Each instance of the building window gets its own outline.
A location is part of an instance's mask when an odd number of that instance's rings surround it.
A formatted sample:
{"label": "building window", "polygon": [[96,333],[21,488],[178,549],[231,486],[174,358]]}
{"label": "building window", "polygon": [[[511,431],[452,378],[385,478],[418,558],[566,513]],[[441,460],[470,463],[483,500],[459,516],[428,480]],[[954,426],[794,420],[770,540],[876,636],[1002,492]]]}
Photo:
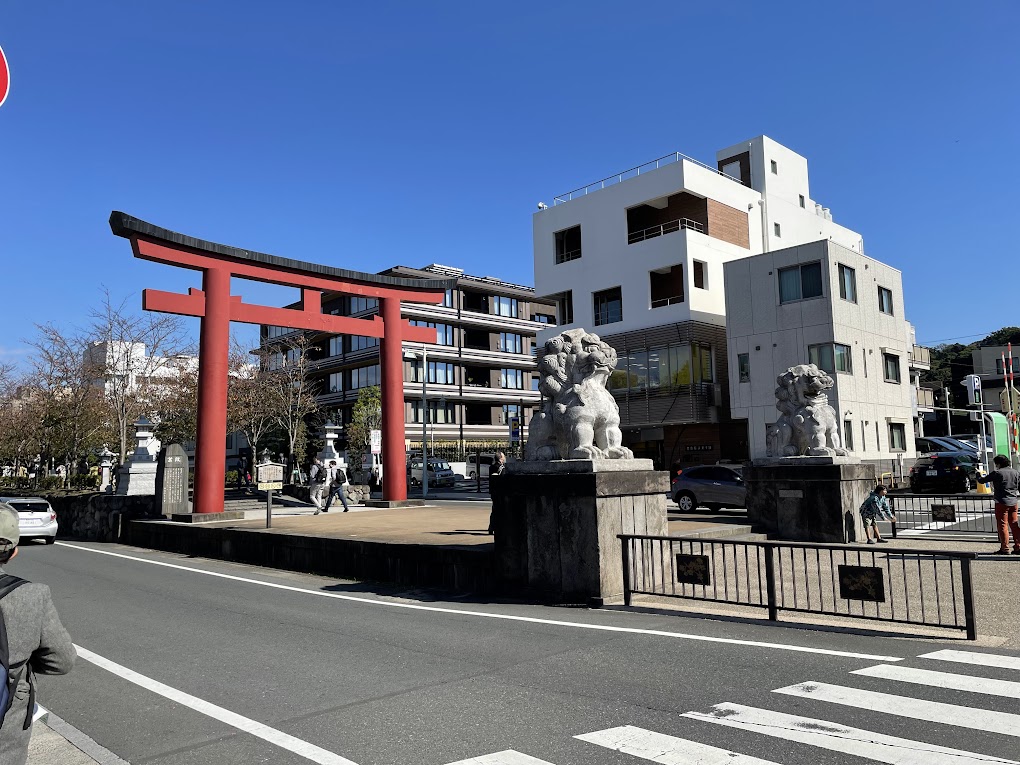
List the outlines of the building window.
{"label": "building window", "polygon": [[534,377],[534,375],[531,379],[531,391],[540,391],[540,384],[541,380],[540,377]]}
{"label": "building window", "polygon": [[521,335],[513,333],[508,333],[504,332],[500,333],[497,350],[504,352],[521,354],[523,351],[523,339]]}
{"label": "building window", "polygon": [[523,370],[517,369],[511,369],[503,368],[500,373],[500,384],[502,388],[511,389],[523,389],[524,385],[524,374]]}
{"label": "building window", "polygon": [[555,318],[553,315],[540,313],[535,313],[532,317],[533,321],[544,324],[555,324]]}
{"label": "building window", "polygon": [[436,329],[437,335],[437,339],[436,344],[440,345],[451,346],[455,346],[453,328],[451,325],[421,320],[411,319],[409,323],[412,326],[432,328]]}
{"label": "building window", "polygon": [[684,302],[684,265],[679,264],[662,271],[651,271],[649,275],[651,299],[651,305],[652,309]]}
{"label": "building window", "polygon": [[343,391],[343,372],[337,372],[329,374],[328,384],[330,393],[339,393]]}
{"label": "building window", "polygon": [[701,289],[707,289],[706,265],[703,261],[693,260],[693,279],[694,287]]}
{"label": "building window", "polygon": [[803,195],[799,195],[799,206],[802,208],[806,208],[806,203],[805,196]]}
{"label": "building window", "polygon": [[835,343],[827,343],[808,346],[809,363],[814,364],[819,368],[831,374],[838,372],[852,374],[851,346]]}
{"label": "building window", "polygon": [[744,383],[750,382],[750,374],[749,353],[737,354],[737,362],[739,377],[739,382]]}
{"label": "building window", "polygon": [[445,290],[444,297],[442,303],[439,305],[446,307],[454,307],[453,298],[453,290]]}
{"label": "building window", "polygon": [[353,296],[349,298],[350,304],[349,314],[352,315],[378,308],[378,299]]}
{"label": "building window", "polygon": [[823,295],[821,266],[820,261],[781,269],[778,271],[781,303],[819,297]]}
{"label": "building window", "polygon": [[519,315],[520,304],[516,298],[512,298],[499,296],[493,296],[491,299],[492,313],[496,315],[513,318],[517,318]]}
{"label": "building window", "polygon": [[504,425],[508,425],[511,418],[518,418],[519,423],[523,423],[523,411],[522,406],[510,404],[501,406],[500,419],[500,424]]}
{"label": "building window", "polygon": [[905,425],[902,423],[889,423],[889,443],[891,451],[906,451],[906,442]]}
{"label": "building window", "polygon": [[594,293],[593,292],[594,325],[599,326],[622,321],[622,294],[620,286]]}
{"label": "building window", "polygon": [[851,302],[857,303],[856,290],[856,278],[854,269],[842,264],[838,264],[838,273],[840,292],[840,297]]}
{"label": "building window", "polygon": [[351,369],[348,373],[350,384],[347,389],[350,390],[356,390],[361,388],[374,386],[379,384],[379,364]]}
{"label": "building window", "polygon": [[559,325],[570,324],[574,322],[573,313],[572,289],[559,294],[555,298]]}
{"label": "building window", "polygon": [[340,356],[343,352],[343,335],[330,336],[328,350],[330,357]]}
{"label": "building window", "polygon": [[[1005,374],[1006,370],[1004,366],[1004,359],[1001,357],[995,360],[996,375],[1001,375]],[[1014,373],[1020,372],[1020,357],[1010,357],[1011,364],[1011,368]]]}
{"label": "building window", "polygon": [[901,383],[900,364],[899,356],[893,354],[883,353],[884,378],[886,382]]}
{"label": "building window", "polygon": [[[444,401],[428,401],[427,405],[429,417],[429,423],[438,424],[451,424],[456,422],[454,405]],[[422,402],[419,400],[411,402],[412,410],[412,422],[422,424]]]}
{"label": "building window", "polygon": [[[428,361],[427,366],[427,383],[450,385],[455,384],[454,365],[448,362],[434,361]],[[420,359],[416,359],[411,366],[412,382],[422,382],[422,367]]]}
{"label": "building window", "polygon": [[893,304],[893,298],[891,290],[880,286],[878,288],[878,300],[879,310],[884,313],[890,315],[894,315]]}
{"label": "building window", "polygon": [[560,231],[555,233],[555,263],[558,264],[581,258],[582,253],[581,248],[581,229],[579,225],[574,227]]}
{"label": "building window", "polygon": [[850,451],[854,451],[853,438],[853,429],[851,420],[844,420],[844,448]]}
{"label": "building window", "polygon": [[611,374],[608,385],[610,390],[618,391],[652,389],[667,387],[685,386],[700,382],[712,382],[714,378],[711,347],[684,343],[652,348],[646,351],[642,349],[619,354],[617,367]]}
{"label": "building window", "polygon": [[778,166],[776,161],[771,159],[770,163],[771,169],[772,174],[774,174],[778,175]]}
{"label": "building window", "polygon": [[379,346],[379,338],[360,336],[350,336],[350,351],[353,352],[375,347]]}
{"label": "building window", "polygon": [[777,238],[782,236],[781,235],[781,227],[779,223],[775,221],[774,226],[774,234]]}

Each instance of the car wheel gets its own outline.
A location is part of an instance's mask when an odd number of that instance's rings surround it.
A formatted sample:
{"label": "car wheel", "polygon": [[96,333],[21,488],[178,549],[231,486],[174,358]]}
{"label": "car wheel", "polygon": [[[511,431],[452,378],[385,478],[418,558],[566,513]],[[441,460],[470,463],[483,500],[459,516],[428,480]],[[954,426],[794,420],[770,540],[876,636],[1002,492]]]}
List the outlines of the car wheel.
{"label": "car wheel", "polygon": [[55,543],[56,539],[55,536],[51,536],[53,537],[47,537],[45,538],[45,542],[47,545],[51,545]]}
{"label": "car wheel", "polygon": [[679,507],[680,511],[685,513],[692,512],[697,508],[698,504],[695,496],[690,491],[682,491],[677,496],[675,501],[676,501]]}
{"label": "car wheel", "polygon": [[960,493],[966,493],[970,492],[973,487],[970,477],[965,475],[960,485]]}
{"label": "car wheel", "polygon": [[476,473],[475,471],[471,471],[469,474],[469,478],[473,479],[476,477]]}

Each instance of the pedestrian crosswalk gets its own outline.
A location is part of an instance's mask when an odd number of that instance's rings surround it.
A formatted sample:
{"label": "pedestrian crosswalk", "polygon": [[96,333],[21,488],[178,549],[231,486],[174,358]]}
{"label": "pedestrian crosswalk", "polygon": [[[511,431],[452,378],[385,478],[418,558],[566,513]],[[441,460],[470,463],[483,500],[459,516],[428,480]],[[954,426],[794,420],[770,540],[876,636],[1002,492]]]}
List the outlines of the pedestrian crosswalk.
{"label": "pedestrian crosswalk", "polygon": [[[1020,750],[1020,704],[1012,706],[997,699],[1020,699],[1020,668],[1020,657],[960,650],[941,650],[917,656],[933,669],[883,663],[849,672],[846,685],[810,680],[772,690],[782,708],[782,698],[796,704],[796,710],[766,709],[728,701],[680,715],[680,725],[667,733],[627,724],[572,736],[575,741],[621,754],[627,759],[670,765],[784,765],[805,760],[763,759],[755,755],[784,750],[779,746],[764,752],[746,742],[759,739],[792,742],[864,761],[902,765],[1020,765],[1014,758]],[[909,727],[893,727],[898,732],[909,731],[909,736],[895,736],[837,721],[851,709],[879,717],[911,721]],[[511,749],[447,765],[555,765],[542,759]],[[970,751],[922,740],[933,724],[937,730],[976,731],[982,735],[964,738],[941,736],[944,743],[980,741],[982,751]],[[713,729],[739,730],[742,744],[732,750],[700,742]],[[886,681],[889,685],[882,691],[855,687],[855,677]],[[936,670],[937,662],[947,662],[956,672]],[[977,668],[994,670],[1000,677],[984,677]],[[1017,712],[988,708],[997,703]],[[951,698],[937,700],[930,697],[948,692]],[[580,761],[592,762],[593,753],[587,752]],[[977,670],[977,675],[960,674],[969,668]]]}

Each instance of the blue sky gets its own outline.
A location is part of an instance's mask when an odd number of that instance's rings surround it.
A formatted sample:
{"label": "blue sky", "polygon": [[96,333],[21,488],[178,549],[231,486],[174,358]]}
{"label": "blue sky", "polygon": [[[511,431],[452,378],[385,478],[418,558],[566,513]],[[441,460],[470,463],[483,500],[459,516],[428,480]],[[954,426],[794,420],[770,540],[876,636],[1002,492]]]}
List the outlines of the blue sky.
{"label": "blue sky", "polygon": [[[112,208],[191,235],[271,253],[364,271],[437,262],[531,284],[531,218],[537,202],[675,150],[711,163],[716,150],[763,132],[809,158],[812,196],[833,210],[834,220],[864,234],[867,253],[905,271],[906,311],[925,344],[960,337],[964,343],[1004,325],[1018,324],[1014,190],[1020,170],[1017,154],[1020,2],[825,2],[555,2],[535,3],[162,0],[149,2],[3,0],[0,4],[0,42],[10,63],[13,87],[0,113],[0,264],[4,277],[0,361],[19,359],[34,323],[83,324],[105,287],[138,305],[144,286],[181,291],[200,282],[194,273],[132,259],[127,241],[112,236],[106,223]],[[243,284],[234,293],[280,305],[295,295],[288,290]]]}

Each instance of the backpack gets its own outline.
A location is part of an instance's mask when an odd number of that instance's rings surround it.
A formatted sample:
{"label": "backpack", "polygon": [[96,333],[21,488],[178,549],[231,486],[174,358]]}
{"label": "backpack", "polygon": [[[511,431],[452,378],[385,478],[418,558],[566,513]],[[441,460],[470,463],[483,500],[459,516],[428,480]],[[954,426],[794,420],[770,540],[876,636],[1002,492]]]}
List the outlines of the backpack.
{"label": "backpack", "polygon": [[312,478],[312,482],[318,484],[325,484],[327,481],[327,471],[321,466],[316,465],[312,467],[315,472]]}
{"label": "backpack", "polygon": [[343,485],[347,484],[348,482],[347,474],[343,468],[336,468],[336,483]]}
{"label": "backpack", "polygon": [[[6,681],[0,688],[0,726],[2,726],[5,717],[11,706],[20,675],[20,671],[27,661],[12,665],[10,661],[8,637],[6,624],[1,610],[0,613],[0,670],[6,677]],[[0,580],[0,599],[19,587],[29,582],[11,575],[5,575]],[[23,729],[28,730],[31,726],[35,695],[34,684],[32,684],[27,718]]]}

